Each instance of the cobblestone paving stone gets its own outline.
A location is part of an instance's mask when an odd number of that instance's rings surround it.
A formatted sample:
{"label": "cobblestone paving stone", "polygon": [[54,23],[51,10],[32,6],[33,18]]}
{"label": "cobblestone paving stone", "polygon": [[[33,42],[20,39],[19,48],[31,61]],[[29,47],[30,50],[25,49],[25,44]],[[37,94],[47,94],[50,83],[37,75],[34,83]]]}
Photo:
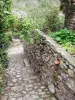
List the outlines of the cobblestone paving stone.
{"label": "cobblestone paving stone", "polygon": [[5,89],[4,97],[5,98],[1,100],[51,100],[50,98],[50,94],[47,88],[48,87],[45,87],[44,83],[41,83],[37,76],[35,74],[33,70],[29,64],[27,59],[25,57],[26,67],[23,62],[24,56],[23,49],[22,45],[18,42],[20,44],[16,45],[16,41],[11,48],[10,47],[8,51],[9,53],[8,52],[9,58],[9,65],[7,69],[6,70],[7,86]]}

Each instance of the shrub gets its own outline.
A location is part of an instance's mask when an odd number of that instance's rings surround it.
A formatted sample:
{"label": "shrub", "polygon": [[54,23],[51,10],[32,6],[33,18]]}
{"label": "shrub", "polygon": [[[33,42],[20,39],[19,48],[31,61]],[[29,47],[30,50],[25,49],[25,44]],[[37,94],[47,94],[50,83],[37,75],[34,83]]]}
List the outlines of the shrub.
{"label": "shrub", "polygon": [[0,48],[0,63],[2,63],[4,67],[7,67],[8,63],[8,59],[7,55],[6,50],[1,50]]}
{"label": "shrub", "polygon": [[[12,0],[1,0],[0,3],[0,63],[5,64],[6,62],[7,55],[6,50],[9,44],[9,38],[8,34],[6,34],[7,29],[6,31],[6,29],[8,26],[7,24],[6,24],[9,16],[11,12],[11,4]],[[10,26],[11,26],[10,24],[9,27]]]}
{"label": "shrub", "polygon": [[1,94],[3,89],[4,83],[4,69],[1,63],[0,64],[0,94]]}
{"label": "shrub", "polygon": [[18,8],[18,9],[23,10],[23,13],[25,9],[25,14],[27,11],[27,16],[28,16],[33,20],[33,24],[35,28],[42,29],[44,24],[46,15],[50,13],[47,13],[51,10],[55,10],[52,8],[59,8],[60,4],[59,0],[37,0],[36,5],[33,1],[31,4],[30,0],[27,0],[27,2],[25,1],[26,6],[23,6],[23,7],[18,4],[25,2],[23,1],[24,2],[20,1],[19,2],[21,3],[16,2],[18,3],[16,4]]}
{"label": "shrub", "polygon": [[20,38],[21,40],[25,40],[29,42],[30,43],[32,43],[33,39],[32,41],[31,35],[32,37],[31,32],[33,24],[30,18],[28,18],[26,19],[21,21],[20,28],[20,33],[21,31]]}
{"label": "shrub", "polygon": [[7,15],[5,19],[4,26],[3,24],[5,31],[12,30],[15,28],[15,23],[17,22],[17,18],[14,14],[13,16],[11,13]]}
{"label": "shrub", "polygon": [[57,32],[50,33],[49,35],[52,37],[59,43],[68,51],[71,52],[75,52],[75,32],[71,30],[65,29],[63,29]]}
{"label": "shrub", "polygon": [[34,31],[35,30],[33,22],[34,21],[29,18],[24,19],[26,20],[22,19],[18,19],[17,24],[16,22],[16,26],[13,32],[13,36],[16,37],[20,38],[22,40],[20,41],[26,40],[29,44],[33,44],[35,39],[37,42],[39,38],[39,34],[38,30]]}
{"label": "shrub", "polygon": [[8,60],[7,53],[6,51],[10,43],[11,37],[12,36],[8,35],[8,33],[4,33],[0,34],[0,63],[2,63],[4,67],[7,67],[8,63],[7,64]]}
{"label": "shrub", "polygon": [[22,25],[23,19],[19,18],[16,17],[14,24],[13,31],[18,32],[16,31],[21,31],[22,27]]}
{"label": "shrub", "polygon": [[9,45],[10,38],[11,38],[6,32],[11,26],[12,25],[12,21],[10,20],[12,20],[10,16],[11,16],[11,11],[12,5],[11,7],[12,0],[0,0],[0,94],[1,94],[4,82],[3,83],[4,77],[3,75],[4,71],[4,67],[7,67],[7,52],[6,51]]}
{"label": "shrub", "polygon": [[54,31],[58,30],[61,26],[61,23],[59,17],[59,9],[55,7],[56,8],[51,8],[51,9],[46,16],[44,26],[44,30],[46,27],[47,30]]}
{"label": "shrub", "polygon": [[2,33],[4,34],[0,34],[0,49],[6,49],[9,45],[10,41],[8,40],[10,39],[8,34],[6,33]]}

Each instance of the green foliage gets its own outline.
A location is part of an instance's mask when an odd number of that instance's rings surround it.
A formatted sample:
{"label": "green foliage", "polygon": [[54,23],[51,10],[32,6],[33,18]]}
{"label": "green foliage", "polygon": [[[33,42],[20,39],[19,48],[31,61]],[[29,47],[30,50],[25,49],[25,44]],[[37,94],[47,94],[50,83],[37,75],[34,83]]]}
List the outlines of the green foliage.
{"label": "green foliage", "polygon": [[3,89],[4,83],[4,69],[1,63],[0,65],[0,94],[1,94]]}
{"label": "green foliage", "polygon": [[66,43],[61,45],[66,49],[66,50],[72,54],[74,53],[75,55],[75,45],[73,45],[69,42]]}
{"label": "green foliage", "polygon": [[29,42],[32,42],[31,36],[31,32],[33,24],[31,19],[29,18],[24,19],[26,20],[19,18],[21,19],[16,20],[14,25],[13,32],[13,36],[17,38],[20,38],[22,41],[25,40]]}
{"label": "green foliage", "polygon": [[0,3],[0,27],[1,31],[4,31],[5,29],[5,25],[7,18],[7,16],[9,16],[11,12],[11,4],[12,0],[1,0]]}
{"label": "green foliage", "polygon": [[[29,43],[33,43],[34,39],[32,38],[33,36],[32,30],[38,29],[42,30],[47,28],[48,29],[54,31],[58,29],[59,28],[61,23],[59,22],[61,22],[58,13],[59,15],[59,9],[58,9],[60,4],[56,5],[56,4],[58,0],[57,1],[47,0],[42,0],[38,1],[38,2],[37,4],[33,4],[33,3],[32,1],[32,5],[29,0],[27,0],[27,2],[22,1],[18,1],[17,3],[17,6],[19,10],[23,10],[24,12],[24,9],[26,13],[27,11],[27,18],[24,19],[26,20],[20,19],[19,19],[15,22],[15,26],[13,34],[17,37],[20,37],[21,40],[25,40],[25,38],[28,42],[29,40]],[[25,3],[27,5],[22,6],[18,5],[19,4],[21,3]],[[37,34],[37,33],[38,32],[34,33]],[[37,36],[38,35],[34,36],[37,37]]]}
{"label": "green foliage", "polygon": [[0,3],[0,63],[6,64],[5,63],[7,56],[6,50],[9,44],[9,39],[10,41],[9,36],[6,32],[8,30],[6,30],[8,26],[11,26],[6,24],[8,24],[8,20],[7,22],[9,16],[11,12],[11,1],[13,0],[1,0]]}
{"label": "green foliage", "polygon": [[4,34],[0,34],[1,38],[0,36],[0,63],[2,63],[4,67],[7,67],[8,57],[7,56],[7,52],[6,51],[9,45],[11,40],[11,36],[9,35],[7,34],[9,33],[2,33]]}
{"label": "green foliage", "polygon": [[28,42],[30,39],[29,39],[31,34],[30,33],[30,32],[32,28],[32,21],[28,18],[24,20],[21,20],[20,23],[20,27],[19,25],[20,29],[20,33],[21,31],[20,38],[21,40],[25,40],[25,38]]}
{"label": "green foliage", "polygon": [[0,93],[1,93],[3,85],[3,67],[6,67],[7,65],[7,52],[6,51],[9,44],[10,37],[6,32],[10,25],[8,24],[11,24],[7,21],[10,19],[8,19],[11,13],[11,11],[12,5],[11,7],[12,0],[0,0]]}
{"label": "green foliage", "polygon": [[15,19],[13,29],[14,32],[21,31],[22,27],[22,25],[23,19],[19,18],[15,16],[15,17],[14,21]]}
{"label": "green foliage", "polygon": [[[45,19],[45,23],[44,23],[44,29],[46,29],[46,30],[50,30],[50,31],[56,31],[56,30],[59,30],[63,26],[63,23],[64,21],[61,18],[64,18],[59,16],[59,9],[56,6],[55,8],[51,8],[51,10],[47,14]],[[63,21],[63,22],[62,22]]]}
{"label": "green foliage", "polygon": [[34,42],[38,43],[40,39],[40,30],[36,29],[35,30],[35,31],[33,35]]}
{"label": "green foliage", "polygon": [[[20,1],[16,3],[18,4],[16,4],[18,9],[24,11],[26,13],[27,11],[27,16],[31,18],[33,21],[34,28],[39,29],[43,29],[43,26],[45,22],[46,16],[47,15],[48,15],[50,10],[54,10],[54,8],[59,8],[60,4],[59,0],[35,0],[35,4],[34,2],[30,2],[31,0],[24,1],[22,0],[18,0]],[[25,6],[18,5],[21,3],[25,3],[26,5],[27,6],[23,5]]]}
{"label": "green foliage", "polygon": [[61,43],[72,42],[70,43],[74,45],[75,43],[75,33],[71,30],[65,29],[63,29],[58,32],[52,33],[51,36]]}
{"label": "green foliage", "polygon": [[8,61],[8,59],[6,58],[8,58],[7,55],[7,54],[5,50],[1,50],[0,48],[0,63],[2,63],[4,67],[7,67]]}
{"label": "green foliage", "polygon": [[70,52],[75,52],[75,32],[71,30],[65,29],[63,29],[57,32],[50,33],[49,35],[55,39],[58,43],[62,44],[65,49]]}
{"label": "green foliage", "polygon": [[15,24],[15,27],[13,31],[13,37],[18,38],[22,39],[20,40],[22,41],[26,40],[29,44],[33,44],[35,40],[38,41],[39,39],[39,31],[38,30],[34,31],[35,30],[34,25],[33,19],[32,21],[30,18],[26,18],[25,20],[23,19],[18,19]]}
{"label": "green foliage", "polygon": [[0,34],[0,49],[5,49],[9,46],[10,40],[9,42],[9,37],[7,33],[2,33],[4,34]]}
{"label": "green foliage", "polygon": [[17,20],[17,18],[14,14],[13,16],[11,13],[7,16],[6,15],[5,24],[4,22],[4,27],[6,31],[9,30],[13,30],[15,28],[15,24]]}
{"label": "green foliage", "polygon": [[23,36],[27,36],[30,31],[32,27],[31,28],[32,24],[32,23],[30,19],[28,18],[24,20],[22,20],[22,27],[21,25],[22,31],[21,29],[22,33],[23,34],[25,35]]}
{"label": "green foliage", "polygon": [[26,40],[28,43],[33,44],[35,39],[37,42],[39,38],[38,39],[39,35],[38,32],[34,32],[33,29],[34,31],[33,22],[30,18],[26,18],[28,19],[22,20],[21,26],[21,30],[20,39],[22,40]]}

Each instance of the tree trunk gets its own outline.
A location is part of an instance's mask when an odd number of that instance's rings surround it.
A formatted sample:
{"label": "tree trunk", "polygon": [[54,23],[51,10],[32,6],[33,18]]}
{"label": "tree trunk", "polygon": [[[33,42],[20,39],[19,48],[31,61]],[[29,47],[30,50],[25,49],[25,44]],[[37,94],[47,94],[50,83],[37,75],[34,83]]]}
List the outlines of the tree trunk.
{"label": "tree trunk", "polygon": [[71,29],[75,30],[75,0],[60,0],[61,2],[61,10],[63,10],[63,12],[65,15],[65,21],[64,26],[70,29]]}

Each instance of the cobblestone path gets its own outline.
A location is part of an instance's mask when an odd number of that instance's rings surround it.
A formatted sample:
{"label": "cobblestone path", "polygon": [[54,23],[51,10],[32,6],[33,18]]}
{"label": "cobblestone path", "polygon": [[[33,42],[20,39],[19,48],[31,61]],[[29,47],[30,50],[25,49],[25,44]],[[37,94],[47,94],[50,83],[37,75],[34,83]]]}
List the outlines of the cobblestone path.
{"label": "cobblestone path", "polygon": [[50,97],[50,96],[48,89],[43,85],[45,84],[41,83],[37,76],[35,75],[33,70],[29,64],[27,59],[25,57],[25,64],[26,62],[25,66],[23,62],[24,57],[23,48],[21,43],[19,42],[21,41],[14,40],[13,44],[12,45],[9,49],[8,51],[9,53],[8,52],[9,58],[9,65],[7,69],[6,70],[7,86],[5,89],[5,93],[3,98],[1,99],[4,100],[51,100]]}

